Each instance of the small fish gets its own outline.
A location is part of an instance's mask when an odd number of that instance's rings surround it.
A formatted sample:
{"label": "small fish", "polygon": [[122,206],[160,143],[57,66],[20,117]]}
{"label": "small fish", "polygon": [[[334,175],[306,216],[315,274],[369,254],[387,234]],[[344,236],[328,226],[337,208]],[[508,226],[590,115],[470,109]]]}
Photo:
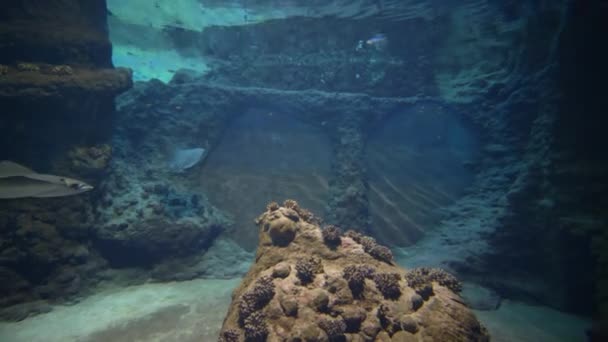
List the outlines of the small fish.
{"label": "small fish", "polygon": [[0,199],[10,199],[30,197],[57,197],[74,195],[93,190],[92,186],[78,180],[70,178],[45,174],[40,174],[19,164],[9,161],[0,161]]}
{"label": "small fish", "polygon": [[388,42],[388,41],[387,37],[383,34],[379,33],[373,36],[365,41],[366,45],[372,46],[377,49],[381,49],[385,48]]}

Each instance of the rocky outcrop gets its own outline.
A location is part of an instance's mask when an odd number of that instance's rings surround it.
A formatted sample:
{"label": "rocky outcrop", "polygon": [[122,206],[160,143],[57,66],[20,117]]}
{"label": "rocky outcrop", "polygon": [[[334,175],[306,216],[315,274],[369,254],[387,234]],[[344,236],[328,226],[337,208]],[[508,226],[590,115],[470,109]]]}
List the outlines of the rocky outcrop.
{"label": "rocky outcrop", "polygon": [[39,201],[20,201],[16,203],[4,204],[0,210],[1,219],[0,228],[2,232],[0,260],[2,284],[2,299],[0,306],[4,307],[26,301],[45,299],[52,299],[58,296],[70,296],[76,294],[88,281],[91,277],[97,277],[99,270],[106,263],[86,244],[91,226],[90,213],[80,201],[59,199],[50,204]]}
{"label": "rocky outcrop", "polygon": [[282,207],[272,202],[256,222],[259,228],[259,243],[255,262],[240,285],[233,293],[233,300],[220,334],[220,341],[273,341],[277,340],[296,341],[415,341],[420,339],[438,341],[489,341],[488,335],[457,294],[460,289],[458,280],[441,270],[423,269],[407,271],[394,265],[390,251],[377,244],[373,239],[354,232],[341,235],[336,227],[321,228],[309,212],[299,207],[295,201],[287,200]]}
{"label": "rocky outcrop", "polygon": [[[63,175],[84,180],[96,187],[105,173],[113,150],[108,144],[115,113],[114,96],[132,87],[130,70],[112,68],[111,47],[107,34],[105,1],[47,1],[27,0],[3,4],[3,9],[0,15],[0,109],[2,107],[0,145],[0,160],[13,160],[39,172]],[[31,301],[28,305],[11,307],[0,312],[3,319],[24,319],[28,314],[49,310],[48,302],[74,297],[102,278],[106,262],[90,244],[94,226],[93,208],[97,192],[77,196],[51,199],[3,200],[0,204],[0,248],[1,308]]]}
{"label": "rocky outcrop", "polygon": [[[597,3],[572,5],[568,10],[557,11],[558,7],[538,14],[559,19],[561,25],[550,45],[526,51],[526,56],[537,56],[546,60],[542,69],[530,62],[524,65],[535,77],[526,81],[503,106],[511,111],[503,119],[502,135],[512,141],[502,145],[516,147],[516,151],[508,152],[493,151],[496,161],[501,153],[508,159],[515,160],[515,153],[523,157],[509,169],[505,167],[502,175],[510,180],[497,230],[488,235],[489,249],[481,258],[485,260],[484,270],[495,270],[482,276],[506,296],[537,300],[570,311],[607,317],[606,284],[607,219],[600,208],[607,204],[606,189],[608,164],[601,147],[606,123],[601,92],[602,75],[606,73],[605,54],[589,48],[584,42],[607,32],[606,24],[599,18],[607,12]],[[532,36],[540,34],[539,23],[530,26]],[[529,113],[527,121],[523,113]]]}

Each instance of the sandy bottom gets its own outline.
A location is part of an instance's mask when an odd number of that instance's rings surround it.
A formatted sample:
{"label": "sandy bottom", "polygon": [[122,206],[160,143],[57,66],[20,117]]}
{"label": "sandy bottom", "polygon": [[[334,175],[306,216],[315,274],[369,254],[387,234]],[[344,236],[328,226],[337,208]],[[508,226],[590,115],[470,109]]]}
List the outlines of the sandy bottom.
{"label": "sandy bottom", "polygon": [[589,328],[592,323],[588,320],[545,307],[539,306],[533,306],[518,302],[503,300],[499,309],[492,311],[474,311],[478,318],[491,334],[493,342],[535,342],[539,341],[568,342],[587,341],[585,334],[585,330]]}
{"label": "sandy bottom", "polygon": [[114,341],[215,341],[229,305],[231,292],[238,284],[241,279],[229,280],[216,280],[203,279],[191,281],[159,284],[148,284],[104,291],[85,299],[74,305],[55,307],[51,312],[43,314],[15,323],[0,323],[0,341],[23,342],[35,342],[40,341],[51,342],[84,341],[82,342]]}
{"label": "sandy bottom", "polygon": [[[240,279],[226,280],[202,279],[184,282],[157,284],[150,284],[103,291],[71,306],[57,306],[53,311],[13,323],[0,323],[0,341],[23,342],[32,342],[77,341],[81,342],[124,341],[215,341],[228,307],[232,290],[238,285]],[[584,330],[589,326],[589,322],[583,319],[544,307],[533,306],[505,300],[497,311],[476,311],[477,316],[488,329],[492,336],[492,341],[531,341],[554,341],[558,342],[575,341],[585,341]]]}

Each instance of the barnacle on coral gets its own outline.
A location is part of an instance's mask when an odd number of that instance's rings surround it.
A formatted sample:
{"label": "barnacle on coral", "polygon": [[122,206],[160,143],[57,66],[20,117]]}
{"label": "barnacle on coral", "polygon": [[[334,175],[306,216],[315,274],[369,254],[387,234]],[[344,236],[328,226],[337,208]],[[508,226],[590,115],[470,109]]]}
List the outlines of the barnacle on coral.
{"label": "barnacle on coral", "polygon": [[341,240],[342,230],[339,228],[333,225],[329,225],[324,227],[322,231],[322,236],[325,243],[327,245],[331,247],[335,247],[340,245],[341,244]]}
{"label": "barnacle on coral", "polygon": [[284,201],[283,206],[286,208],[294,210],[299,216],[299,218],[300,218],[306,222],[313,224],[320,224],[320,219],[316,217],[313,213],[306,209],[300,207],[298,203],[294,200],[290,199],[288,199]]}
{"label": "barnacle on coral", "polygon": [[297,276],[303,284],[307,284],[313,281],[316,274],[323,272],[323,268],[320,259],[316,257],[312,256],[312,257],[305,259],[299,259],[296,263],[295,267]]}
{"label": "barnacle on coral", "polygon": [[390,318],[389,316],[390,310],[388,306],[384,304],[381,304],[378,308],[377,312],[377,316],[383,328],[387,327],[392,323]]}
{"label": "barnacle on coral", "polygon": [[239,321],[242,326],[245,321],[250,315],[266,306],[275,295],[275,287],[271,277],[267,276],[263,276],[258,279],[251,290],[243,294],[239,303]]}
{"label": "barnacle on coral", "polygon": [[245,341],[250,342],[262,342],[266,340],[268,333],[268,328],[266,322],[266,317],[262,312],[258,311],[253,313],[246,319],[245,318],[243,329],[244,329]]}
{"label": "barnacle on coral", "polygon": [[358,242],[362,245],[365,252],[366,252],[376,259],[383,261],[389,264],[393,264],[393,256],[391,251],[388,247],[378,244],[374,238],[366,236],[359,234],[360,236],[356,237],[360,240]]}
{"label": "barnacle on coral", "polygon": [[299,205],[298,204],[295,200],[289,199],[288,199],[284,201],[283,206],[287,208],[292,209],[297,211],[299,209]]}
{"label": "barnacle on coral", "polygon": [[[421,267],[410,270],[406,273],[405,278],[407,281],[409,286],[413,288],[425,298],[428,298],[428,288],[430,287],[432,292],[431,282],[436,282],[440,285],[445,287],[458,294],[462,289],[461,283],[451,274],[442,269],[438,268]],[[424,291],[427,296],[425,297],[421,291]]]}
{"label": "barnacle on coral", "polygon": [[275,292],[275,287],[271,276],[261,276],[256,282],[252,291],[252,292],[256,297],[256,301],[258,305],[262,307],[266,305],[274,296]]}
{"label": "barnacle on coral", "polygon": [[369,254],[373,257],[381,261],[391,264],[393,263],[393,255],[391,251],[388,247],[377,244],[369,251]]}
{"label": "barnacle on coral", "polygon": [[359,243],[362,245],[365,252],[369,253],[370,250],[377,245],[376,240],[373,238],[368,236],[362,235],[360,239],[359,238]]}
{"label": "barnacle on coral", "polygon": [[348,229],[344,235],[350,238],[354,241],[358,243],[361,243],[361,239],[365,236],[364,235],[351,229]]}
{"label": "barnacle on coral", "polygon": [[244,325],[244,321],[256,310],[256,304],[255,296],[251,292],[247,292],[242,295],[238,305],[239,319],[239,324],[241,327]]}
{"label": "barnacle on coral", "polygon": [[233,329],[229,329],[220,334],[218,341],[219,342],[239,342],[239,337],[240,337],[239,333],[235,330]]}
{"label": "barnacle on coral", "polygon": [[279,205],[278,203],[273,201],[273,202],[268,203],[267,207],[267,211],[273,212],[279,209]]}
{"label": "barnacle on coral", "polygon": [[330,341],[333,341],[343,336],[346,330],[346,323],[341,319],[337,319],[323,318],[318,322],[318,326],[325,331]]}
{"label": "barnacle on coral", "polygon": [[378,274],[375,274],[374,279],[376,286],[386,299],[391,299],[395,300],[399,298],[401,294],[399,283],[401,276],[396,273],[382,273]]}
{"label": "barnacle on coral", "polygon": [[308,210],[303,208],[298,208],[298,212],[300,216],[304,221],[309,223],[318,225],[321,224],[321,219],[315,216],[312,212]]}
{"label": "barnacle on coral", "polygon": [[365,278],[371,278],[374,274],[375,270],[371,267],[366,265],[350,265],[345,267],[343,271],[343,277],[348,283],[350,289],[352,293],[354,298],[360,298],[364,290]]}

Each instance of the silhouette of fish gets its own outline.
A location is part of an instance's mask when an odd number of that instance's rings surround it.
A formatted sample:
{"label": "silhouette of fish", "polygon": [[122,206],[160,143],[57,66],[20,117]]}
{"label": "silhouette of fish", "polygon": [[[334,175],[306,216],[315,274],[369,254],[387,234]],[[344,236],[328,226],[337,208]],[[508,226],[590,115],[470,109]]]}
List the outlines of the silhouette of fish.
{"label": "silhouette of fish", "polygon": [[88,191],[94,188],[82,181],[70,178],[45,174],[39,174],[28,168],[11,161],[0,161],[0,199],[10,199],[30,197],[57,197],[74,195]]}

